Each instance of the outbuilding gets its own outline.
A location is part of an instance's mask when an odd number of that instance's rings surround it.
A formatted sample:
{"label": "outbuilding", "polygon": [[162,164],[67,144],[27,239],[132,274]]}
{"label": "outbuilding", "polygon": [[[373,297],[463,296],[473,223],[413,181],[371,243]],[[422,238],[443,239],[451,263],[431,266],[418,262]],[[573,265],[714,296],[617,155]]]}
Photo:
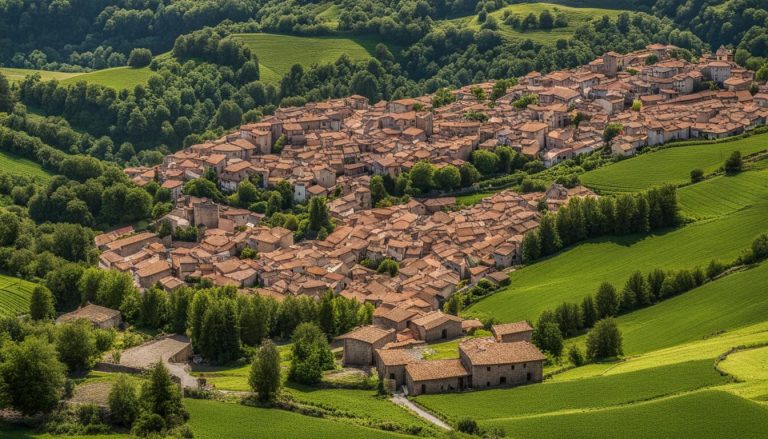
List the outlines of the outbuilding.
{"label": "outbuilding", "polygon": [[396,331],[393,329],[384,329],[373,326],[364,326],[342,335],[337,338],[344,341],[342,364],[345,366],[369,366],[374,364],[374,350],[381,348],[388,343],[396,341]]}

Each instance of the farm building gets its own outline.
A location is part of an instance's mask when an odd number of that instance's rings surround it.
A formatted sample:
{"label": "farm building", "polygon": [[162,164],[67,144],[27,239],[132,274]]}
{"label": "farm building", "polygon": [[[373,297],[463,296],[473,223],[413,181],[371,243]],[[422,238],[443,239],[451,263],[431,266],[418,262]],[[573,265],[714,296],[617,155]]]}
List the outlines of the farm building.
{"label": "farm building", "polygon": [[463,341],[459,347],[461,362],[471,372],[470,385],[476,389],[497,386],[518,385],[537,382],[541,382],[543,377],[543,364],[545,357],[534,345],[526,341],[521,341],[509,343],[498,343],[492,338],[479,338]]}
{"label": "farm building", "polygon": [[82,319],[90,321],[94,326],[102,329],[106,329],[118,327],[122,322],[120,311],[92,304],[89,304],[72,312],[61,315],[56,321],[57,324],[60,324]]}
{"label": "farm building", "polygon": [[531,340],[533,329],[527,321],[521,321],[512,323],[495,325],[492,326],[491,331],[498,342],[504,343],[508,343],[520,341],[525,341],[530,342]]}
{"label": "farm building", "polygon": [[462,335],[462,318],[437,311],[433,311],[415,319],[411,320],[408,326],[414,334],[415,338],[429,342],[437,340],[451,339]]}
{"label": "farm building", "polygon": [[337,338],[344,342],[342,362],[344,366],[368,366],[374,364],[374,353],[375,349],[381,348],[388,343],[396,341],[396,331],[393,329],[384,329],[373,326],[364,326],[342,335]]}
{"label": "farm building", "polygon": [[412,363],[405,366],[405,380],[409,395],[417,395],[431,393],[438,393],[464,390],[467,386],[470,380],[470,374],[459,359],[448,359],[446,360],[437,360]]}
{"label": "farm building", "polygon": [[417,315],[417,312],[413,310],[400,307],[396,307],[388,311],[382,308],[381,308],[384,312],[380,315],[374,314],[373,323],[376,326],[389,329],[394,329],[399,332],[407,328],[412,318]]}
{"label": "farm building", "polygon": [[380,379],[388,379],[394,382],[395,387],[399,387],[405,384],[405,369],[406,365],[414,362],[419,359],[419,354],[415,350],[407,349],[376,349],[376,366]]}

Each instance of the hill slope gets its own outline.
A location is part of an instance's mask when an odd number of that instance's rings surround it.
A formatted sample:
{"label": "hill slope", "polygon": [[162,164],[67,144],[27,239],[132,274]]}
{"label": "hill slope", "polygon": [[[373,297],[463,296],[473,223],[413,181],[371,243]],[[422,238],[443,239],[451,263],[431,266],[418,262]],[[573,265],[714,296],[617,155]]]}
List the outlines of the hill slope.
{"label": "hill slope", "polygon": [[31,293],[35,286],[33,283],[14,277],[0,274],[0,315],[15,315],[28,312]]}

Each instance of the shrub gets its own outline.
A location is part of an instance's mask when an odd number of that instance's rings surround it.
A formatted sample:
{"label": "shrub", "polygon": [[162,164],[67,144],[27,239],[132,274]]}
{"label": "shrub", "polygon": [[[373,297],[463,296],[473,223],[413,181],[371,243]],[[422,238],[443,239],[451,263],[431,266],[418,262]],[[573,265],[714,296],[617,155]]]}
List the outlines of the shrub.
{"label": "shrub", "polygon": [[154,433],[161,433],[166,427],[164,419],[159,414],[145,412],[135,421],[131,433],[136,436],[142,437],[146,437]]}
{"label": "shrub", "polygon": [[704,177],[704,172],[702,169],[696,168],[698,169],[693,169],[690,174],[690,178],[692,183],[694,183],[702,181]]}
{"label": "shrub", "polygon": [[731,155],[726,161],[724,167],[726,173],[731,174],[737,173],[741,171],[743,167],[743,161],[742,156],[740,151],[734,151]]}
{"label": "shrub", "polygon": [[593,329],[587,334],[587,356],[592,360],[597,360],[611,358],[619,356],[623,354],[622,341],[622,336],[613,318],[606,318],[596,323]]}
{"label": "shrub", "polygon": [[569,359],[574,366],[580,366],[584,364],[584,357],[581,351],[576,345],[570,347],[568,355]]}
{"label": "shrub", "polygon": [[459,421],[457,425],[457,429],[461,432],[466,434],[477,435],[481,435],[481,430],[479,426],[475,420],[470,418],[464,418]]}
{"label": "shrub", "polygon": [[134,48],[130,53],[128,61],[128,65],[131,67],[138,68],[148,66],[152,61],[152,54],[150,50],[145,48]]}

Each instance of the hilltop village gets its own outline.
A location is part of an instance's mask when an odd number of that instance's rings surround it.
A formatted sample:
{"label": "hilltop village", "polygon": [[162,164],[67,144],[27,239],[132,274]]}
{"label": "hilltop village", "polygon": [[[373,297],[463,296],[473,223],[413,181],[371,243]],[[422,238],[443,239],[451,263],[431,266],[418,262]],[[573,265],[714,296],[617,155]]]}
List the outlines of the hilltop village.
{"label": "hilltop village", "polygon": [[[768,113],[768,92],[750,93],[753,73],[737,66],[725,48],[694,63],[673,57],[676,47],[656,44],[625,55],[610,52],[579,69],[526,75],[493,102],[477,97],[494,93],[494,83],[477,84],[451,91],[456,100],[433,109],[433,96],[373,103],[360,96],[279,109],[273,114],[214,141],[191,146],[168,156],[159,167],[124,170],[138,186],[154,181],[170,191],[174,209],[161,219],[173,228],[196,226],[201,232],[197,242],[181,242],[149,232],[135,233],[130,227],[97,236],[101,266],[131,273],[140,289],[159,284],[168,290],[205,278],[215,285],[232,285],[247,293],[265,295],[281,300],[287,295],[304,295],[318,298],[328,290],[375,306],[374,325],[343,335],[345,365],[367,366],[377,364],[380,373],[416,394],[462,388],[540,381],[543,356],[530,342],[530,327],[524,322],[494,329],[495,338],[466,341],[460,346],[461,360],[426,362],[383,349],[456,337],[480,324],[440,313],[443,303],[456,292],[486,278],[498,285],[509,281],[504,270],[520,263],[523,234],[537,227],[543,209],[555,210],[573,197],[596,196],[585,188],[554,185],[546,191],[523,194],[503,190],[468,208],[457,209],[452,197],[413,199],[404,204],[375,208],[369,184],[373,175],[396,177],[422,160],[437,166],[462,166],[477,149],[493,150],[502,144],[547,166],[608,146],[615,155],[633,155],[640,148],[688,138],[719,138],[739,134],[764,124]],[[184,184],[215,170],[220,191],[228,194],[256,175],[265,189],[287,180],[297,204],[324,195],[336,227],[325,239],[295,241],[291,229],[263,225],[263,214],[183,194]],[[364,260],[378,262],[387,258],[398,262],[397,274],[379,273],[361,264]],[[259,253],[256,259],[238,257],[246,247]],[[603,135],[610,124],[621,128],[609,140]],[[506,341],[503,333],[529,335]],[[527,106],[518,103],[535,96]]]}

